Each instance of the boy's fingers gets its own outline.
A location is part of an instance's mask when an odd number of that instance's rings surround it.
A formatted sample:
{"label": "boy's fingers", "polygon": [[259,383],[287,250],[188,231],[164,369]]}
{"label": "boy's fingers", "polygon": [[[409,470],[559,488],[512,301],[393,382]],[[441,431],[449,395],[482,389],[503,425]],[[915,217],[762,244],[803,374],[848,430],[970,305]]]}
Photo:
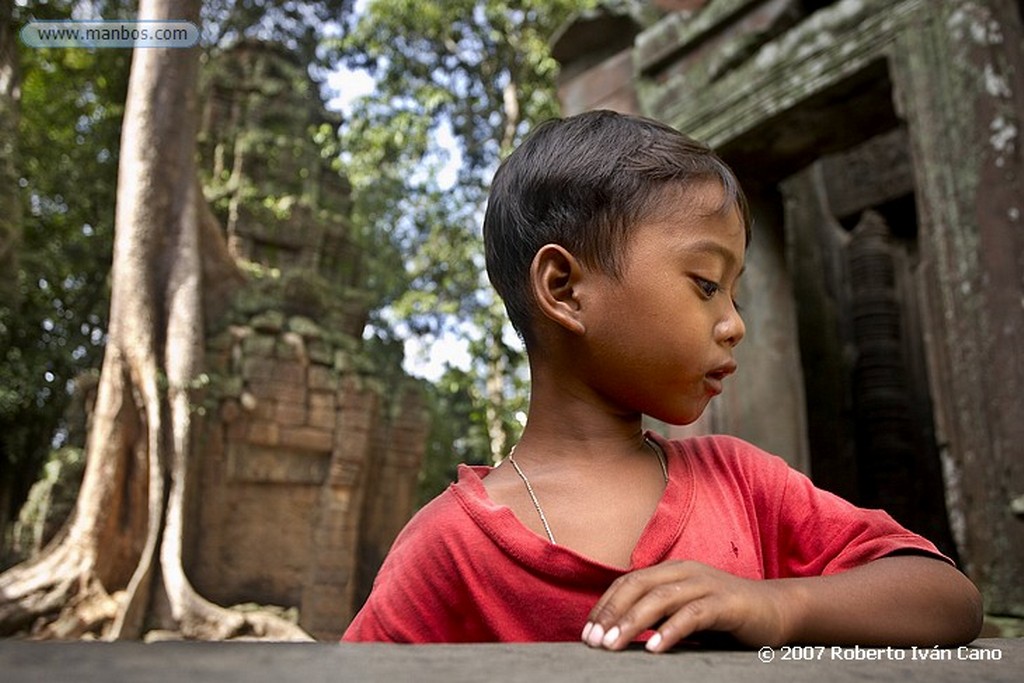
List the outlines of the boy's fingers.
{"label": "boy's fingers", "polygon": [[[642,632],[651,628],[681,611],[685,611],[691,604],[699,603],[705,596],[705,588],[696,581],[683,581],[657,585],[636,601],[617,622],[611,632],[615,637],[606,635],[607,640],[602,643],[605,648],[618,649],[627,645]],[[681,632],[676,639],[683,637]]]}
{"label": "boy's fingers", "polygon": [[645,648],[652,652],[663,652],[670,649],[681,640],[699,631],[715,630],[719,620],[719,612],[712,599],[700,598],[690,602],[683,606],[662,623],[647,644]]}
{"label": "boy's fingers", "polygon": [[685,562],[669,562],[629,573],[616,579],[598,601],[589,614],[588,621],[594,624],[601,625],[604,630],[616,624],[625,612],[641,597],[658,585],[679,580],[685,576]]}
{"label": "boy's fingers", "polygon": [[700,566],[693,563],[669,563],[621,577],[606,593],[592,611],[582,639],[590,645],[618,649],[626,645],[642,632],[683,607],[690,602],[704,596],[707,590],[706,582],[694,580],[700,573],[692,571]]}

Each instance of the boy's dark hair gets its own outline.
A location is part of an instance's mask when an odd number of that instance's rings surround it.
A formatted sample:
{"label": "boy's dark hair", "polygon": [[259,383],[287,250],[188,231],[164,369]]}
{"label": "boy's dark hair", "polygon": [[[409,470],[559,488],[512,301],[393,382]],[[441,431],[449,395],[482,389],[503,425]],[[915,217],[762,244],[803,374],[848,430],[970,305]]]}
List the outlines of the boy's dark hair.
{"label": "boy's dark hair", "polygon": [[621,261],[633,227],[654,210],[658,195],[668,188],[701,181],[718,182],[724,190],[723,211],[738,206],[750,241],[750,220],[746,200],[733,172],[709,147],[662,123],[650,119],[603,110],[542,122],[500,166],[493,180],[483,225],[486,265],[490,281],[504,301],[511,323],[529,345],[534,304],[529,286],[529,271],[536,252],[546,244],[559,244],[587,265],[616,277],[620,275]]}

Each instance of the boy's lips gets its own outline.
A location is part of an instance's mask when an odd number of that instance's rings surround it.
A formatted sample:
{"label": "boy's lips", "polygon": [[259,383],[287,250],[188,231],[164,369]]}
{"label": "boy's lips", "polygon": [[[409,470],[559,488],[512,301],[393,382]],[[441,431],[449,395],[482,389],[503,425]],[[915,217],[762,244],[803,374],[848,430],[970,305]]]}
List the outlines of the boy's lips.
{"label": "boy's lips", "polygon": [[705,375],[705,381],[712,395],[717,395],[722,393],[722,385],[725,378],[735,372],[738,366],[735,361],[731,360],[717,367]]}

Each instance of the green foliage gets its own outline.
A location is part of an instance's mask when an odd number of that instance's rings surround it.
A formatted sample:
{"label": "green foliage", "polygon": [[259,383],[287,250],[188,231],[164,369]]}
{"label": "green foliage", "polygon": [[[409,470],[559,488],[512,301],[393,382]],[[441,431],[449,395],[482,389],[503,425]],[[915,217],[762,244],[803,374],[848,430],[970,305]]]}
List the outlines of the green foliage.
{"label": "green foliage", "polygon": [[[558,114],[552,91],[557,64],[551,57],[546,43],[555,29],[575,11],[594,3],[578,0],[452,0],[442,3],[419,0],[372,0],[345,41],[350,65],[366,69],[376,76],[378,88],[359,112],[363,128],[383,126],[393,133],[391,155],[418,158],[423,143],[422,128],[434,129],[443,119],[449,122],[464,157],[461,186],[474,181],[484,188],[495,160],[510,150],[505,128],[509,126],[520,137],[533,122]],[[505,106],[509,89],[514,89],[515,115]],[[401,135],[403,128],[412,135]]]}
{"label": "green foliage", "polygon": [[[558,114],[554,83],[557,67],[548,50],[548,38],[572,13],[594,5],[593,0],[453,0],[441,3],[418,0],[370,0],[340,46],[349,66],[367,70],[376,78],[376,91],[356,101],[340,137],[340,157],[353,188],[353,223],[372,259],[368,265],[370,281],[388,304],[373,321],[378,335],[402,338],[415,334],[428,342],[444,333],[468,329],[474,364],[468,373],[449,368],[434,397],[435,429],[429,446],[425,482],[439,473],[453,473],[452,460],[483,462],[507,448],[518,432],[525,398],[523,359],[515,344],[506,343],[508,331],[503,310],[485,279],[479,226],[490,178],[497,166],[535,123]],[[443,182],[439,175],[454,148],[462,160],[453,183]],[[505,438],[497,440],[487,427],[497,421]]]}
{"label": "green foliage", "polygon": [[473,393],[474,378],[468,373],[458,368],[449,368],[439,380],[431,385],[427,395],[431,428],[417,490],[417,505],[421,506],[443,491],[448,484],[457,478],[457,463],[480,464],[490,464],[487,419],[482,403]]}
{"label": "green foliage", "polygon": [[36,554],[54,537],[73,510],[85,467],[85,456],[82,448],[65,447],[50,453],[42,469],[42,477],[32,485],[26,501],[20,511],[13,529],[13,540],[10,557],[0,557],[0,565],[5,566],[28,558]]}
{"label": "green foliage", "polygon": [[[320,141],[325,131],[337,126],[337,116],[325,111],[318,84],[311,78],[306,65],[277,43],[246,42],[212,52],[201,74],[202,126],[198,134],[203,188],[223,226],[231,233],[239,221],[267,231],[309,230],[308,222],[338,221],[347,210],[347,190],[341,177],[320,154]],[[246,219],[239,219],[239,209],[245,209]]]}
{"label": "green foliage", "polygon": [[334,53],[324,48],[325,40],[341,35],[343,18],[350,13],[355,0],[285,0],[204,0],[201,12],[201,29],[202,42],[209,47],[222,48],[248,39],[281,45],[294,55],[299,63],[310,65],[331,63]]}
{"label": "green foliage", "polygon": [[[379,256],[373,284],[385,292],[414,329],[436,332],[443,324],[437,315],[488,304],[486,295],[480,300],[482,262],[478,224],[489,181],[498,162],[534,123],[558,114],[554,90],[556,65],[547,48],[547,39],[573,11],[594,3],[583,0],[531,0],[527,1],[461,0],[439,3],[422,0],[371,0],[341,45],[349,66],[366,69],[376,77],[376,91],[357,101],[339,143],[346,172],[354,189],[354,222]],[[437,178],[450,153],[441,136],[453,139],[462,160],[455,186],[443,186]]]}
{"label": "green foliage", "polygon": [[[49,449],[69,399],[68,386],[77,374],[100,364],[105,336],[120,124],[125,96],[130,53],[122,50],[29,49],[19,44],[21,95],[16,160],[21,218],[21,236],[14,279],[15,296],[0,302],[0,465],[14,481],[13,504],[24,495]],[[33,18],[68,18],[72,2],[52,2],[33,6]],[[111,8],[110,16],[116,16],[116,3],[97,3]],[[19,24],[30,17],[18,16]]]}

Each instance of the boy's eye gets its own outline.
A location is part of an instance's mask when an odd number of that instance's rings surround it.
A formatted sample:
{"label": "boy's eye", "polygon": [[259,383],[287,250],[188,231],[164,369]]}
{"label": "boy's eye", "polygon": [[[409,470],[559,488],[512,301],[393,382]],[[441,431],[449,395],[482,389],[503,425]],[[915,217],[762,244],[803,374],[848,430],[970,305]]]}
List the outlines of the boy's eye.
{"label": "boy's eye", "polygon": [[695,278],[695,281],[703,296],[707,299],[711,299],[720,289],[720,285],[714,282],[700,278]]}

